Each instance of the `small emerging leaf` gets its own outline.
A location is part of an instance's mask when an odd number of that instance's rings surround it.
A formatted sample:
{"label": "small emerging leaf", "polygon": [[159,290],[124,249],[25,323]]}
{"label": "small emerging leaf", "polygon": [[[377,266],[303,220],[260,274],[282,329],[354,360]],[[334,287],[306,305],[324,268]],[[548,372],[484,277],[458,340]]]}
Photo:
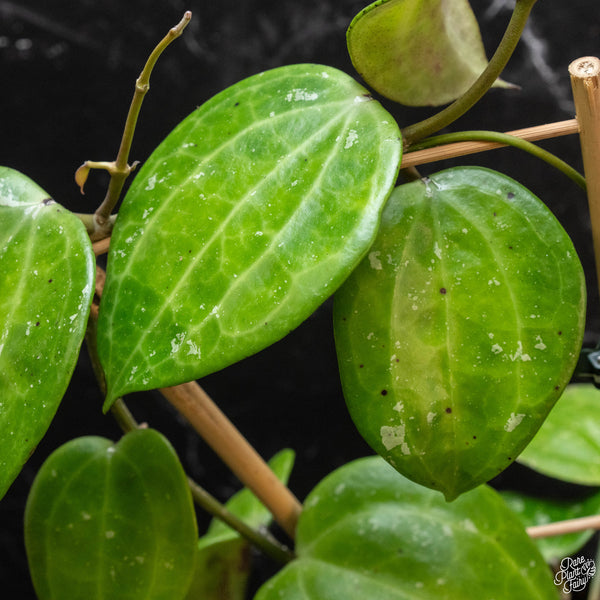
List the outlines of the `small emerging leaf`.
{"label": "small emerging leaf", "polygon": [[447,600],[483,599],[556,600],[557,596],[551,573],[533,542],[527,536],[522,525],[496,492],[483,485],[450,504],[445,502],[441,494],[413,483],[398,474],[378,456],[352,462],[326,477],[309,495],[298,523],[296,552],[298,557],[259,590],[254,600],[288,600],[430,600],[436,598]]}
{"label": "small emerging leaf", "polygon": [[592,384],[574,384],[567,387],[539,431],[519,457],[517,461],[548,476],[573,483],[585,485],[600,485],[600,391]]}
{"label": "small emerging leaf", "polygon": [[65,392],[75,366],[84,334],[94,289],[95,261],[90,241],[82,222],[74,215],[52,200],[46,192],[23,174],[5,167],[0,167],[0,499],[6,491],[47,430]]}
{"label": "small emerging leaf", "polygon": [[[579,501],[554,500],[547,498],[536,498],[516,492],[502,491],[502,496],[510,508],[518,514],[526,527],[548,524],[554,522],[590,516],[600,513],[600,492]],[[593,529],[562,535],[534,539],[547,563],[556,562],[579,551],[595,533]]]}
{"label": "small emerging leaf", "polygon": [[583,271],[571,240],[550,211],[533,194],[506,176],[482,168],[455,168],[397,188],[387,204],[378,237],[368,255],[335,296],[335,336],[344,393],[353,421],[370,446],[410,479],[443,492],[449,500],[497,475],[515,459],[538,429],[569,380],[578,358],[583,334],[586,298]]}
{"label": "small emerging leaf", "polygon": [[[247,583],[251,567],[250,544],[235,531],[217,519],[213,519],[207,533],[200,538],[196,560],[194,580],[186,598],[190,600],[243,600],[246,596]],[[273,517],[264,506],[247,488],[232,497],[226,504],[227,509],[254,529],[267,528]],[[286,485],[293,465],[294,453],[290,450],[285,450],[280,452],[269,461],[269,466],[281,481]]]}
{"label": "small emerging leaf", "polygon": [[[366,82],[382,95],[397,102],[411,106],[440,105],[454,100],[468,89],[487,66],[487,60],[476,19],[467,0],[378,0],[362,11],[354,18],[347,32],[348,49],[354,66]],[[507,88],[506,82],[498,81],[496,85]]]}
{"label": "small emerging leaf", "polygon": [[114,229],[108,263],[108,275],[98,322],[98,348],[109,386],[105,409],[121,394],[187,382],[223,368],[270,345],[299,325],[337,288],[366,252],[376,233],[382,207],[396,181],[401,149],[399,129],[391,116],[345,73],[319,65],[294,65],[265,72],[233,85],[200,107],[169,135],[140,170],[125,198]]}
{"label": "small emerging leaf", "polygon": [[46,461],[38,473],[27,502],[25,518],[25,542],[33,583],[40,600],[68,599],[73,600],[180,600],[184,598],[191,581],[197,535],[194,510],[185,474],[172,447],[163,436],[154,430],[147,429],[130,432],[116,445],[104,438],[85,437],[72,440],[55,451]]}

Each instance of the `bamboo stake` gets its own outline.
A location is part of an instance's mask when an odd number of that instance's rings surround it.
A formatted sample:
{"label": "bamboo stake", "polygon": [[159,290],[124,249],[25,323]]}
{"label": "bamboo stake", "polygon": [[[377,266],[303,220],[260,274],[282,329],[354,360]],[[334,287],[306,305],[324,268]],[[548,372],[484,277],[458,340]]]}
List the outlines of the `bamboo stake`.
{"label": "bamboo stake", "polygon": [[532,538],[538,538],[555,536],[582,531],[589,529],[600,529],[600,515],[583,517],[536,526],[527,527],[527,534]]}
{"label": "bamboo stake", "polygon": [[[503,144],[487,142],[459,142],[427,149],[408,152],[402,158],[402,168],[406,168],[437,161],[481,152],[503,147]],[[579,127],[577,119],[563,121],[506,132],[508,134],[529,141],[534,141],[568,135],[579,132]]]}
{"label": "bamboo stake", "polygon": [[588,202],[590,214],[598,280],[600,287],[600,60],[595,57],[583,57],[572,62],[569,66],[569,71],[577,118],[580,128],[580,138],[585,175],[587,183],[588,197]]}
{"label": "bamboo stake", "polygon": [[265,505],[279,524],[293,540],[298,518],[302,508],[300,503],[288,488],[281,483],[260,456],[216,405],[201,387],[195,381],[177,386],[159,389],[160,391],[179,412],[184,415],[194,428],[236,475]]}

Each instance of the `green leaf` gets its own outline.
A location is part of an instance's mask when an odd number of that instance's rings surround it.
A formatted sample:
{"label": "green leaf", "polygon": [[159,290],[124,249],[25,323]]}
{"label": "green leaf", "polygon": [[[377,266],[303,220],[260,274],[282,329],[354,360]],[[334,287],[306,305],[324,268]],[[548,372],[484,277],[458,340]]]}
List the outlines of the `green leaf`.
{"label": "green leaf", "polygon": [[[359,13],[353,20],[347,32],[348,51],[355,68],[368,84],[385,97],[408,106],[442,105],[456,99],[468,89],[487,66],[487,60],[476,19],[467,0],[377,0]],[[499,80],[495,86],[507,87],[506,83]]]}
{"label": "green leaf", "polygon": [[[250,544],[235,531],[217,519],[213,519],[206,534],[199,541],[194,580],[187,596],[188,600],[244,600],[250,568]],[[268,527],[273,517],[264,506],[247,488],[232,497],[226,505],[230,512],[241,518],[246,523],[256,529]],[[283,450],[269,461],[270,467],[283,483],[287,484],[294,460],[294,453],[290,450]]]}
{"label": "green leaf", "polygon": [[119,394],[186,382],[220,369],[270,345],[301,323],[341,284],[367,250],[376,233],[381,211],[396,179],[401,149],[399,129],[391,116],[352,79],[338,70],[318,65],[294,65],[262,73],[230,87],[200,107],[169,135],[139,172],[124,201],[112,237],[107,280],[98,323],[98,349],[108,382],[106,409]]}
{"label": "green leaf", "polygon": [[495,476],[512,462],[534,435],[570,378],[578,358],[584,328],[585,294],[583,271],[569,237],[547,208],[530,192],[506,176],[482,168],[455,168],[397,188],[386,207],[379,236],[370,252],[335,297],[335,335],[343,387],[350,413],[359,431],[374,450],[412,480],[443,492],[449,500]]}
{"label": "green leaf", "polygon": [[[600,492],[579,501],[568,501],[545,498],[536,498],[518,492],[508,491],[502,491],[501,495],[513,511],[517,513],[526,527],[541,525],[545,525],[549,523],[594,515],[600,513]],[[581,549],[594,534],[594,530],[590,529],[579,532],[544,538],[538,538],[534,540],[547,563],[558,562],[563,558],[574,554]]]}
{"label": "green leaf", "polygon": [[574,384],[568,386],[539,431],[518,458],[519,462],[548,476],[578,484],[600,486],[600,391],[590,384]]}
{"label": "green leaf", "polygon": [[116,445],[104,438],[85,437],[72,440],[58,449],[45,461],[32,487],[25,512],[25,542],[34,587],[40,600],[67,598],[71,600],[140,600],[176,600],[184,598],[191,581],[197,536],[194,510],[185,474],[170,443],[158,432],[147,428],[129,433]]}
{"label": "green leaf", "polygon": [[50,198],[48,194],[30,179],[15,170],[0,166],[0,498],[3,496],[47,430],[65,392],[75,366],[84,334],[94,289],[95,261],[89,238],[81,221]]}
{"label": "green leaf", "polygon": [[413,483],[399,475],[378,456],[351,462],[327,477],[308,496],[298,524],[296,552],[299,556],[259,590],[255,600],[269,600],[283,598],[287,600],[379,600],[416,600],[438,598],[461,600],[468,598],[557,599],[551,574],[534,544],[527,536],[522,525],[496,492],[483,486],[464,495],[452,504],[446,503],[440,494]]}

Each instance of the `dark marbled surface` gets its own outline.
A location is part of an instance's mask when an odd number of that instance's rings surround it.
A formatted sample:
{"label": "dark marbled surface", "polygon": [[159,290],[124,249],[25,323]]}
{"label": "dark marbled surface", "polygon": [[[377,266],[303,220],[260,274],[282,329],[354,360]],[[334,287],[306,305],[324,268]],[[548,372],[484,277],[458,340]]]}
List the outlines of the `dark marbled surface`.
{"label": "dark marbled surface", "polygon": [[[111,160],[115,156],[135,80],[150,49],[189,8],[195,15],[184,36],[164,54],[154,73],[132,151],[132,159],[144,160],[165,135],[188,113],[218,91],[244,77],[275,66],[297,62],[320,62],[354,73],[345,48],[345,30],[352,18],[367,2],[354,0],[219,0],[102,2],[95,0],[66,1],[0,0],[0,163],[24,171],[70,210],[91,213],[102,197],[107,178],[93,172],[82,197],[71,177],[83,160]],[[352,458],[371,453],[354,429],[346,412],[337,376],[331,324],[331,307],[329,302],[283,342],[202,382],[209,392],[265,458],[287,445],[299,453],[291,485],[301,499],[328,472]],[[574,58],[600,53],[600,11],[595,0],[539,0],[524,38],[503,77],[521,87],[519,91],[494,91],[453,128],[510,130],[574,117],[567,66]],[[100,412],[102,400],[93,380],[86,356],[82,357],[73,381],[50,430],[17,481],[0,504],[0,582],[3,598],[35,598],[28,579],[21,527],[24,498],[39,465],[52,450],[71,437],[90,434],[118,437],[117,427]],[[546,202],[572,236],[584,265],[591,274],[587,339],[594,342],[600,335],[596,286],[585,196],[569,180],[535,159],[509,150],[503,150],[420,168],[423,175],[456,164],[478,164],[500,170],[524,183]],[[223,500],[239,485],[202,441],[186,428],[155,393],[131,397],[131,406],[138,418],[158,427],[171,437],[192,476]],[[508,0],[472,0],[489,55],[500,38],[510,13]],[[543,143],[578,168],[582,168],[576,135]],[[390,107],[402,126],[420,119],[431,111]],[[200,516],[201,530],[207,518]]]}

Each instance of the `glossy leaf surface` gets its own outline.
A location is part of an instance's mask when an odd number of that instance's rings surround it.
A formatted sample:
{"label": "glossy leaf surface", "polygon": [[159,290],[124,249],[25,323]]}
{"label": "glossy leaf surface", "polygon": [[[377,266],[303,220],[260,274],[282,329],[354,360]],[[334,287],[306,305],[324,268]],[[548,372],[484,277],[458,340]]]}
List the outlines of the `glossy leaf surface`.
{"label": "glossy leaf surface", "polygon": [[[467,90],[488,65],[476,19],[467,0],[378,0],[362,11],[354,18],[347,32],[348,49],[354,66],[366,82],[382,95],[402,104],[412,106],[441,105],[454,100]],[[502,81],[495,85],[506,86]]]}
{"label": "glossy leaf surface", "polygon": [[144,165],[129,190],[119,214],[111,244],[107,282],[101,306],[98,333],[99,353],[109,382],[107,406],[122,393],[182,383],[220,369],[277,341],[300,323],[337,288],[367,250],[376,232],[381,210],[395,182],[401,150],[398,127],[390,115],[353,80],[338,70],[318,65],[294,65],[259,74],[230,87],[199,108],[173,131]]}
{"label": "glossy leaf surface", "polygon": [[[251,568],[250,544],[235,531],[217,519],[213,519],[206,534],[200,538],[197,555],[194,580],[186,598],[190,600],[243,600],[246,596],[247,583]],[[247,488],[232,496],[226,505],[229,511],[240,518],[254,529],[267,528],[272,520],[272,516],[264,506]],[[286,485],[293,465],[294,453],[290,450],[283,450],[269,461],[269,466],[281,481]]]}
{"label": "glossy leaf surface", "polygon": [[[600,492],[579,501],[561,501],[548,498],[535,498],[521,493],[504,491],[500,493],[511,509],[517,513],[526,527],[541,525],[545,525],[549,523],[594,515],[600,513]],[[568,534],[534,539],[546,562],[559,562],[565,557],[573,555],[581,549],[594,534],[593,529]]]}
{"label": "glossy leaf surface", "polygon": [[94,288],[95,262],[90,242],[82,222],[71,213],[49,198],[48,194],[30,179],[18,172],[5,167],[0,167],[0,498],[4,494],[48,428],[65,392],[75,366],[84,334]]}
{"label": "glossy leaf surface", "polygon": [[546,475],[569,482],[586,485],[600,485],[600,391],[590,384],[574,384],[567,387],[565,391],[532,441],[518,458],[519,462]]}
{"label": "glossy leaf surface", "polygon": [[98,600],[102,599],[121,600],[176,600],[184,598],[191,581],[197,537],[194,511],[186,477],[174,451],[166,439],[153,429],[130,432],[116,445],[102,437],[85,437],[72,440],[55,451],[43,465],[33,485],[26,508],[25,521],[25,540],[32,579],[39,599]]}
{"label": "glossy leaf surface", "polygon": [[289,600],[422,600],[434,598],[457,600],[472,598],[557,599],[550,571],[520,522],[495,491],[485,486],[466,494],[453,503],[446,503],[441,494],[413,483],[398,474],[378,456],[351,462],[324,479],[308,497],[298,525],[296,551],[299,557],[260,589],[254,600],[284,599]]}
{"label": "glossy leaf surface", "polygon": [[441,490],[449,499],[490,479],[511,463],[534,435],[569,380],[579,354],[584,327],[585,291],[582,269],[570,239],[548,209],[524,187],[500,174],[481,168],[455,168],[397,188],[385,208],[380,234],[368,255],[336,295],[335,316],[336,343],[345,397],[353,420],[369,444],[404,475],[424,485]]}

